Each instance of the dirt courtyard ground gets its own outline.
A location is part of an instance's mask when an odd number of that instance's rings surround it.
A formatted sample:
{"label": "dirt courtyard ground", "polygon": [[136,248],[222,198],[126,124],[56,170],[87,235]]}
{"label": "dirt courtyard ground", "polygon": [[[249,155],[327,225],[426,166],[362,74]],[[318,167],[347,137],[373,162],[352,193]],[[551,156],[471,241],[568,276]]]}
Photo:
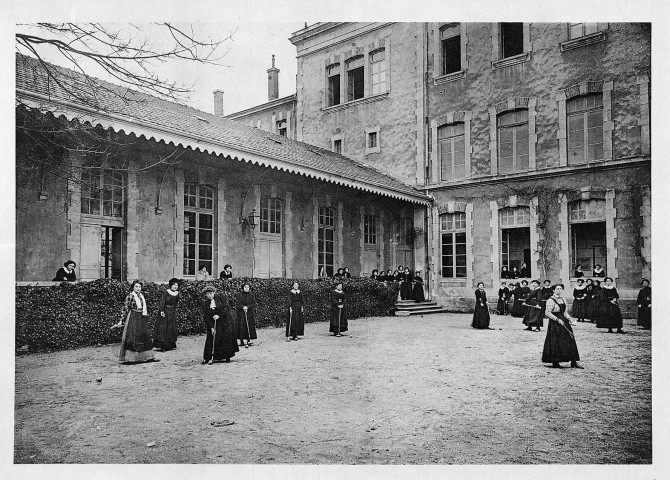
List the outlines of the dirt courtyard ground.
{"label": "dirt courtyard ground", "polygon": [[574,327],[584,370],[548,368],[539,362],[546,333],[525,332],[520,319],[492,316],[493,330],[471,330],[471,314],[439,314],[420,317],[388,317],[351,320],[347,337],[332,338],[325,323],[307,324],[305,339],[286,343],[281,328],[261,329],[254,346],[240,351],[230,364],[200,365],[204,336],[180,338],[176,351],[155,354],[162,362],[136,365],[117,365],[118,345],[16,357],[14,463],[156,463],[299,464],[651,464],[651,334],[626,321],[627,335],[608,334],[587,322]]}

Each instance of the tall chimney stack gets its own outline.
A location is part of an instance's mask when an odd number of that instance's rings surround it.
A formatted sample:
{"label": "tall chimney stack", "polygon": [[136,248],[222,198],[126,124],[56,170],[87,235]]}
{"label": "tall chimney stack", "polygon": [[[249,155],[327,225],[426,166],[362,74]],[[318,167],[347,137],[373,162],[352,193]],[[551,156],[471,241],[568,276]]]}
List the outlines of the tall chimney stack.
{"label": "tall chimney stack", "polygon": [[218,117],[224,117],[223,101],[223,97],[224,91],[218,89],[213,92],[214,100],[214,115]]}
{"label": "tall chimney stack", "polygon": [[267,70],[268,76],[268,102],[278,98],[278,74],[280,70],[275,67],[275,55],[272,55],[272,67]]}

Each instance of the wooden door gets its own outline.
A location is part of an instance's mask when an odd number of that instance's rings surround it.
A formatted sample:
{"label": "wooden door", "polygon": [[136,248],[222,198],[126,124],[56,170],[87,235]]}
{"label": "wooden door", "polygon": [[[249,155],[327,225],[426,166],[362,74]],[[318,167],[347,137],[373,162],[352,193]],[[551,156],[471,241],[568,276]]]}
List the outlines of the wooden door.
{"label": "wooden door", "polygon": [[261,238],[256,241],[255,271],[254,275],[260,278],[283,277],[283,252],[281,239]]}
{"label": "wooden door", "polygon": [[101,241],[101,229],[100,225],[91,225],[81,224],[81,263],[79,266],[79,278],[83,280],[91,280],[100,278]]}

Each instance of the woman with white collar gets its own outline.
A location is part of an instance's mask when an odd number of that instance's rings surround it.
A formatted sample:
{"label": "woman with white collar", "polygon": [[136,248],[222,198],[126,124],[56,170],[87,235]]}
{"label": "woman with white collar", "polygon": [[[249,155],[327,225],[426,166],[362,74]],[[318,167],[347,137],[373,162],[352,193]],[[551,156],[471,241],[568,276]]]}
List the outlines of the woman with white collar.
{"label": "woman with white collar", "polygon": [[613,333],[613,329],[616,328],[618,333],[622,334],[625,333],[622,329],[623,321],[621,312],[618,303],[619,295],[613,284],[613,279],[610,277],[605,277],[605,284],[601,287],[600,298],[600,311],[596,323],[596,328],[608,328],[608,333]]}
{"label": "woman with white collar", "polygon": [[560,362],[571,362],[570,367],[575,368],[582,369],[583,367],[577,363],[580,359],[572,327],[572,318],[566,313],[566,303],[562,296],[564,285],[559,283],[553,286],[553,292],[551,297],[547,301],[544,315],[548,320],[547,334],[544,345],[542,356],[542,363],[551,363],[553,368],[561,368]]}
{"label": "woman with white collar", "polygon": [[134,280],[131,285],[131,291],[126,297],[123,310],[125,321],[125,326],[123,319],[111,328],[118,328],[124,325],[119,357],[119,363],[136,363],[158,361],[154,356],[151,339],[149,332],[147,321],[148,316],[146,300],[141,292],[143,284],[138,280]]}
{"label": "woman with white collar", "polygon": [[176,311],[179,300],[179,280],[176,278],[171,278],[168,282],[168,288],[162,290],[159,302],[159,316],[156,321],[154,329],[154,348],[160,351],[164,351],[176,349],[177,333]]}
{"label": "woman with white collar", "polygon": [[303,315],[304,311],[303,302],[303,296],[299,287],[299,283],[295,280],[288,296],[288,309],[286,323],[286,341],[299,340],[298,336],[304,336],[304,320]]}
{"label": "woman with white collar", "polygon": [[584,322],[588,316],[587,307],[587,293],[586,286],[583,279],[579,278],[575,287],[573,291],[573,295],[572,316],[576,318],[578,322]]}

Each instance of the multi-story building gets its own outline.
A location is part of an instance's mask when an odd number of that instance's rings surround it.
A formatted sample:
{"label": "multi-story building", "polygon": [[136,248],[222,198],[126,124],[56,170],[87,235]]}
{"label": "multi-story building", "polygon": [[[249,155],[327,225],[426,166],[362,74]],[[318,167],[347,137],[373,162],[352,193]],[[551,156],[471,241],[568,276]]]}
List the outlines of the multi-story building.
{"label": "multi-story building", "polygon": [[297,47],[296,138],[337,151],[423,189],[435,200],[425,224],[422,210],[396,212],[394,226],[411,221],[419,234],[397,244],[391,263],[412,264],[406,252],[412,252],[415,264],[428,270],[432,296],[456,308],[469,305],[477,281],[483,281],[489,289],[497,290],[502,267],[523,269],[528,277],[564,282],[569,292],[575,266],[580,265],[588,278],[598,263],[614,279],[623,297],[633,298],[641,276],[650,276],[650,25],[605,23],[319,23],[294,33],[290,39]]}
{"label": "multi-story building", "polygon": [[[319,23],[294,33],[289,40],[297,47],[296,118],[296,139],[336,152],[414,185],[424,185],[424,148],[423,131],[424,75],[423,25],[406,23]],[[398,265],[424,269],[426,258],[425,227],[425,208],[406,208],[391,212],[391,255],[383,258],[372,248],[366,249],[363,272],[368,274],[375,268],[392,268]],[[374,214],[370,206],[363,205],[367,213]]]}
{"label": "multi-story building", "polygon": [[433,267],[433,293],[445,302],[456,303],[470,295],[478,280],[497,290],[502,267],[521,269],[525,262],[529,277],[562,282],[571,293],[575,267],[580,264],[586,277],[592,276],[594,266],[600,264],[616,284],[622,297],[635,298],[641,276],[650,276],[650,67],[650,24],[485,23],[429,23],[427,29],[426,111],[427,145],[425,190],[435,199],[431,214],[430,249]]}

